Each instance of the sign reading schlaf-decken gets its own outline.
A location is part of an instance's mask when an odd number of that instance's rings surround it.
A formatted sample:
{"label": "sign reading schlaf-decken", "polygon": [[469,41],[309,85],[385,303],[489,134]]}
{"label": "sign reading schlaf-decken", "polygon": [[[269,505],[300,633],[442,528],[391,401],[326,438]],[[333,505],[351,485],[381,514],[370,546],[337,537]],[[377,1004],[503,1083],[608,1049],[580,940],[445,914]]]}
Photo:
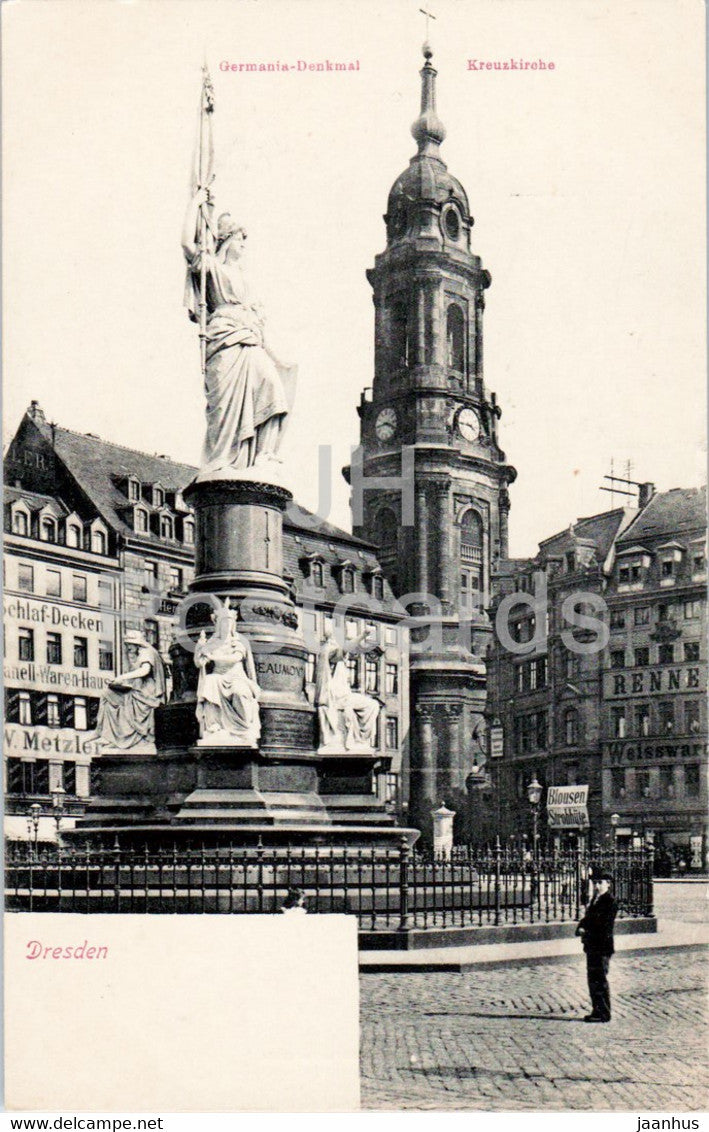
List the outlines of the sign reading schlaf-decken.
{"label": "sign reading schlaf-decken", "polygon": [[586,828],[589,824],[587,805],[589,785],[574,785],[572,786],[549,787],[547,795],[547,804],[548,824],[550,828],[566,829],[575,828]]}

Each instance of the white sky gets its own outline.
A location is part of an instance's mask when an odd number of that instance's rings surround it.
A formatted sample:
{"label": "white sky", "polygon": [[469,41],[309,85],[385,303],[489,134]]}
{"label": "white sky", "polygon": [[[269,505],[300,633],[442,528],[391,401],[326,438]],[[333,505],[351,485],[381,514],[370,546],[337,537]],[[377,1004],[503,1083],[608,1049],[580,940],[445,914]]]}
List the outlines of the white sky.
{"label": "white sky", "polygon": [[[285,445],[295,497],[308,507],[317,505],[317,445],[332,444],[335,478],[331,520],[349,528],[348,494],[339,472],[358,436],[357,401],[373,375],[373,308],[365,271],[386,242],[382,218],[390,185],[416,150],[408,129],[418,112],[423,21],[417,0],[204,0],[141,0],[137,3],[12,0],[4,6],[4,434],[7,442],[33,397],[58,424],[196,464],[201,449],[203,412],[196,332],[183,310],[180,235],[194,140],[203,50],[210,62],[216,97],[217,207],[231,210],[249,229],[248,261],[266,308],[271,341],[284,359],[300,365],[297,401]],[[705,346],[703,129],[703,4],[681,0],[605,4],[560,0],[438,0],[433,34],[439,113],[449,132],[441,154],[468,191],[476,222],[472,244],[493,276],[485,318],[486,381],[502,405],[501,442],[520,475],[512,490],[511,553],[521,555],[575,517],[607,509],[611,497],[597,490],[605,472],[632,459],[634,479],[655,481],[660,489],[701,483],[705,464],[704,355]],[[360,60],[357,73],[221,73],[219,62]],[[554,72],[468,72],[467,59],[553,59]]]}

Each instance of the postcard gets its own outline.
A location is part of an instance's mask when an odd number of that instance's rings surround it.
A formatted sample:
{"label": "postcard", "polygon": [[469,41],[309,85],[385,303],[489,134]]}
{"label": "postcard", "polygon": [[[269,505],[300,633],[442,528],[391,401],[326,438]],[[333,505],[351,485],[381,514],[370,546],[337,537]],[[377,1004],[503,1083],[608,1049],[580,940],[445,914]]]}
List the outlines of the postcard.
{"label": "postcard", "polygon": [[[325,0],[139,0],[135,3],[11,0],[3,6],[3,253],[6,1107],[15,1112],[473,1112],[494,1122],[497,1114],[673,1114],[691,1128],[708,1100],[702,1053],[706,1022],[707,783],[704,7],[689,0],[603,5],[591,0],[461,0],[330,3]],[[57,1054],[41,1063],[27,1054],[38,1027]]]}

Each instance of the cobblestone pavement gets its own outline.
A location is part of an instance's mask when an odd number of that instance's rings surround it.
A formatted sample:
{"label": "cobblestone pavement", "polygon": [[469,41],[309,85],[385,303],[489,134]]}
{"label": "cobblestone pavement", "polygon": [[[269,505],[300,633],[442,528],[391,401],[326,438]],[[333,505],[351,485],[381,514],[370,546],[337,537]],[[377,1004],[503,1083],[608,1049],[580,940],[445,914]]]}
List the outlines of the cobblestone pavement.
{"label": "cobblestone pavement", "polygon": [[581,1018],[589,1010],[583,956],[558,962],[450,973],[363,974],[360,980],[362,1031],[361,1048],[362,1108],[373,1110],[593,1110],[682,1111],[706,1109],[709,1102],[709,1079],[706,1067],[707,1016],[706,993],[706,951],[695,948],[614,956],[611,966],[613,1021],[607,1025],[584,1025]]}

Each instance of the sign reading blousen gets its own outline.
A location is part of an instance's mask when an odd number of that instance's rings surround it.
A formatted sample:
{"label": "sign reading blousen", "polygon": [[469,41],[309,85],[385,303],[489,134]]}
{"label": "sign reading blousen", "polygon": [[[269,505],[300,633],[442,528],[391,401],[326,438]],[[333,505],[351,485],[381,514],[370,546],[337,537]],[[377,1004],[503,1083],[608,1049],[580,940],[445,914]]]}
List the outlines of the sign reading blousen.
{"label": "sign reading blousen", "polygon": [[587,805],[589,785],[574,786],[549,787],[547,795],[547,810],[549,827],[558,829],[587,828],[589,824]]}

